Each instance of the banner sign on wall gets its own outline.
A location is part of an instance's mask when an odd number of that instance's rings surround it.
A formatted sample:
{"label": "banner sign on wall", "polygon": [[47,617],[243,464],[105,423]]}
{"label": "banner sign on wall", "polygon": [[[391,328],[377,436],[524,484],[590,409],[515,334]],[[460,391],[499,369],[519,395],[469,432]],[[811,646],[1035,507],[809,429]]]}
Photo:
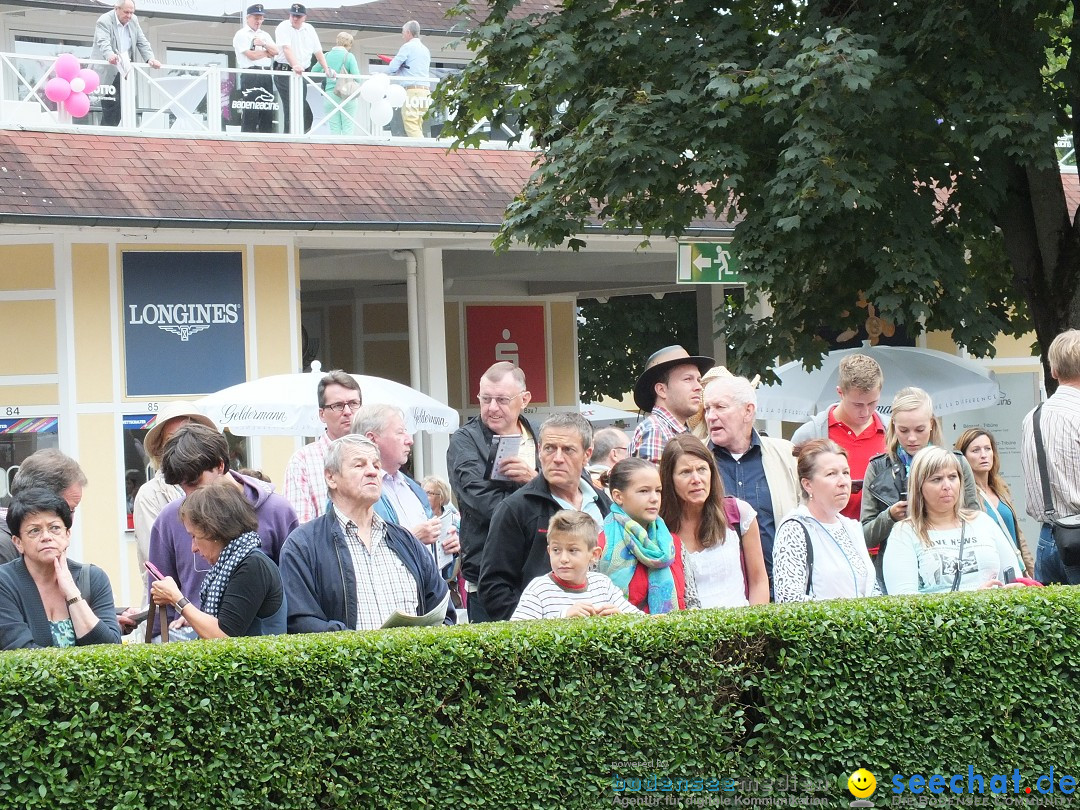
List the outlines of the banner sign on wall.
{"label": "banner sign on wall", "polygon": [[466,330],[469,395],[467,401],[470,405],[477,405],[476,395],[480,378],[487,369],[496,362],[507,361],[519,366],[525,374],[527,387],[531,394],[533,402],[542,404],[548,402],[545,315],[545,305],[498,306],[470,305],[466,307]]}
{"label": "banner sign on wall", "polygon": [[976,426],[993,433],[1000,458],[1000,471],[1011,491],[1013,504],[1033,554],[1038,540],[1040,525],[1026,514],[1027,498],[1022,462],[1022,424],[1025,417],[1040,401],[1039,374],[1033,372],[999,373],[996,378],[1001,391],[999,403],[991,407],[951,414],[942,418],[946,444],[950,448],[966,429]]}
{"label": "banner sign on wall", "polygon": [[246,359],[242,253],[234,252],[127,252],[123,254],[123,307],[127,392],[129,396],[186,395],[207,394],[246,380]]}

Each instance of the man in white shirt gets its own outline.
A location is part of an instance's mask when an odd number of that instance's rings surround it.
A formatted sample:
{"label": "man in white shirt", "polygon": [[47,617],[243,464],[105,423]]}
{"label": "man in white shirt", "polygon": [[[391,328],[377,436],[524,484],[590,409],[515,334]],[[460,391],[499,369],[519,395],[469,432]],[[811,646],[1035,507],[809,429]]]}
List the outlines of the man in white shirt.
{"label": "man in white shirt", "polygon": [[[329,78],[336,79],[336,72],[328,66],[315,29],[306,22],[306,7],[300,3],[294,3],[290,8],[290,19],[282,22],[277,26],[274,39],[279,50],[274,63],[277,72],[274,79],[281,101],[286,124],[285,132],[293,132],[290,109],[291,74],[302,76],[309,68],[313,57],[317,60]],[[313,117],[312,111],[306,102],[306,91],[303,95],[304,133],[311,128]]]}
{"label": "man in white shirt", "polygon": [[1047,352],[1052,377],[1058,381],[1058,390],[1045,401],[1040,412],[1040,430],[1047,464],[1052,504],[1045,503],[1042,477],[1040,473],[1034,434],[1033,411],[1024,418],[1022,435],[1022,462],[1025,476],[1028,515],[1043,523],[1036,554],[1035,578],[1045,584],[1080,584],[1080,566],[1064,565],[1052,534],[1047,512],[1052,508],[1058,517],[1080,514],[1080,330],[1072,329],[1059,334],[1052,342]]}
{"label": "man in white shirt", "polygon": [[[241,118],[241,131],[246,132],[270,133],[274,131],[274,114],[277,108],[271,75],[267,72],[260,74],[240,74],[240,100],[233,105],[234,110],[239,110]],[[269,33],[261,28],[265,15],[263,4],[255,4],[248,7],[246,13],[246,24],[234,35],[233,44],[238,69],[269,72],[273,65],[272,58],[278,54],[278,48]]]}
{"label": "man in white shirt", "polygon": [[402,118],[406,137],[424,138],[423,121],[430,103],[430,86],[428,82],[431,58],[429,49],[420,41],[420,27],[418,21],[412,20],[403,25],[402,30],[403,44],[388,66],[388,74],[397,76],[416,79],[412,82],[406,81],[404,85],[408,98],[402,110]]}

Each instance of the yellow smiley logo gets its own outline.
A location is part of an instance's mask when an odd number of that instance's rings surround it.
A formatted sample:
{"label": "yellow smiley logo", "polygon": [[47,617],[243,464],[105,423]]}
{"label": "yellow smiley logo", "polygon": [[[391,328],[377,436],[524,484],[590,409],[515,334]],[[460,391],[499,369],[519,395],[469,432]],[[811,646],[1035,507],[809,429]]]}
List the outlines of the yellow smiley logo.
{"label": "yellow smiley logo", "polygon": [[874,775],[864,768],[863,767],[851,774],[848,780],[848,788],[852,795],[858,799],[864,799],[872,795],[876,789],[877,784]]}

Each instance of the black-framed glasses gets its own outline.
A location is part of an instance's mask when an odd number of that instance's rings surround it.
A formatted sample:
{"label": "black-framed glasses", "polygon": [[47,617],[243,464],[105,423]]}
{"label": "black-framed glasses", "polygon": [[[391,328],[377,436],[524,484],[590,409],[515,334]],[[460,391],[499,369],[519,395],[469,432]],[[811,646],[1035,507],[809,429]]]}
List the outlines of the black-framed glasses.
{"label": "black-framed glasses", "polygon": [[360,400],[350,400],[352,401],[334,403],[323,406],[324,409],[327,409],[340,414],[347,408],[354,413],[360,408],[362,404]]}

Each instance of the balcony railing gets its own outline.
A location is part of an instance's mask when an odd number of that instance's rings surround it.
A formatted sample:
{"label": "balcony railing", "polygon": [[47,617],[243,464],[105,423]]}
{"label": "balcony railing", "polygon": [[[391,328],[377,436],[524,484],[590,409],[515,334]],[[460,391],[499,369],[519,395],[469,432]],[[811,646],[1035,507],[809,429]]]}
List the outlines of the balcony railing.
{"label": "balcony railing", "polygon": [[[164,65],[156,69],[144,64],[132,64],[130,74],[120,82],[120,129],[151,135],[185,133],[247,137],[242,128],[245,112],[264,111],[270,120],[268,130],[258,137],[301,137],[384,141],[405,137],[401,115],[403,107],[413,101],[400,91],[385,92],[389,87],[427,85],[432,91],[440,79],[402,78],[377,73],[352,77],[358,85],[346,99],[327,89],[325,74],[224,68],[217,66]],[[103,82],[90,96],[90,112],[74,119],[63,105],[47,99],[45,87],[54,74],[55,57],[0,53],[0,128],[70,128],[101,132],[102,101],[107,108],[115,91],[113,85]],[[423,125],[425,138],[438,138],[444,121],[439,112],[428,106]],[[515,133],[509,130],[492,131],[483,123],[476,127],[493,141],[504,141]],[[287,80],[289,103],[284,105],[276,84]],[[91,69],[109,65],[105,62],[83,59],[80,66]],[[305,134],[305,100],[311,110],[312,124]]]}

